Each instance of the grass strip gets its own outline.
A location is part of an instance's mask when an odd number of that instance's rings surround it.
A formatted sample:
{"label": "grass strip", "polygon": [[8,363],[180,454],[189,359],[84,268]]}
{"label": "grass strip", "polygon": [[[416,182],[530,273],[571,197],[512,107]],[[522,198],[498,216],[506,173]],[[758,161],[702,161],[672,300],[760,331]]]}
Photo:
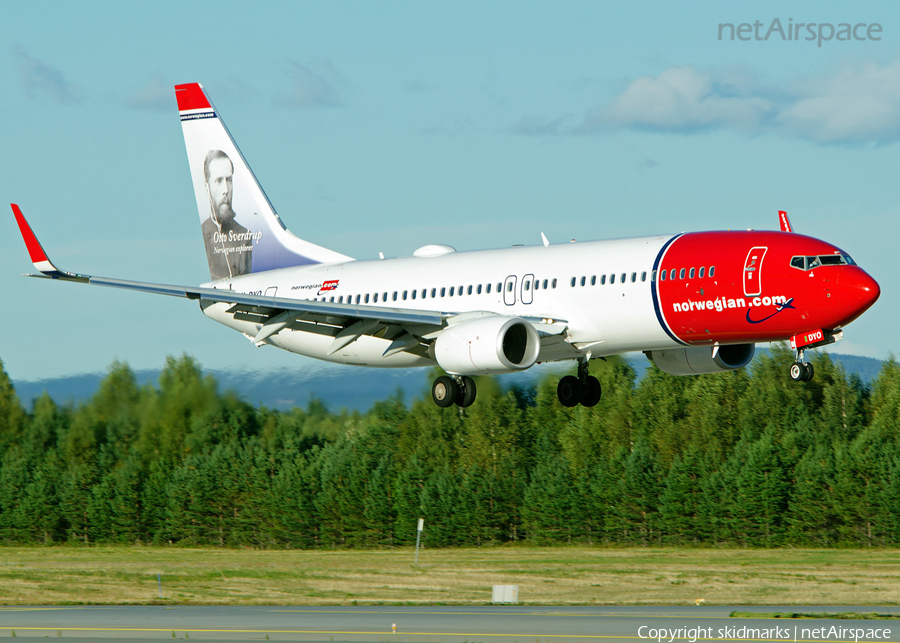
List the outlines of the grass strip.
{"label": "grass strip", "polygon": [[[702,548],[509,547],[423,549],[415,566],[413,548],[370,550],[273,550],[159,547],[67,546],[0,547],[0,605],[92,604],[355,605],[394,604],[488,605],[494,584],[519,585],[519,602],[534,605],[623,605],[630,604],[711,605],[900,605],[900,550],[729,549]],[[157,574],[161,577],[162,594],[160,598]]]}

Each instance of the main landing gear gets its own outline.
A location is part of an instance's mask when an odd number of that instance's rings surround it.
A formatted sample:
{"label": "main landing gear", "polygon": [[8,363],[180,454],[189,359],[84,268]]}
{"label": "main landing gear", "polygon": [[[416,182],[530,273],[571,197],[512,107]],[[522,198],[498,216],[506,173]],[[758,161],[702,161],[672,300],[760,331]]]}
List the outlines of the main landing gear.
{"label": "main landing gear", "polygon": [[474,380],[467,376],[455,375],[451,376],[441,376],[435,379],[432,388],[432,394],[433,400],[439,407],[446,408],[455,404],[460,407],[465,408],[470,406],[474,403],[477,393]]}
{"label": "main landing gear", "polygon": [[578,376],[564,376],[559,382],[557,391],[559,400],[562,405],[568,407],[573,407],[579,404],[586,407],[593,407],[599,402],[602,392],[600,382],[596,377],[588,375],[588,360],[581,360],[578,364]]}

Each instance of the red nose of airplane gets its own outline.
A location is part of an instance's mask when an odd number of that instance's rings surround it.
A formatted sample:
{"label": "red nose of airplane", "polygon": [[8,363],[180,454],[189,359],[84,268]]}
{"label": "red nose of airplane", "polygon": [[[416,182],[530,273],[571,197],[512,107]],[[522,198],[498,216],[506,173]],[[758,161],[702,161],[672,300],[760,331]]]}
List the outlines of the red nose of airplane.
{"label": "red nose of airplane", "polygon": [[879,297],[881,292],[878,283],[862,269],[854,267],[842,273],[839,279],[840,304],[847,316],[843,323],[845,324],[855,319],[872,306]]}

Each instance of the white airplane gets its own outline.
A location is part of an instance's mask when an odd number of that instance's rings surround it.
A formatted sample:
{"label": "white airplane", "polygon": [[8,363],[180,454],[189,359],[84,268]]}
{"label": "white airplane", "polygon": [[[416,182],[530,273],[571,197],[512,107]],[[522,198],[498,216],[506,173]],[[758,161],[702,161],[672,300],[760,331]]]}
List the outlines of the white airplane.
{"label": "white airplane", "polygon": [[562,377],[557,394],[563,406],[594,406],[601,397],[600,383],[586,369],[590,359],[641,350],[663,370],[674,375],[723,372],[743,367],[754,357],[755,343],[789,340],[797,355],[790,373],[795,382],[812,378],[812,366],[804,360],[804,351],[840,340],[843,327],[867,310],[881,294],[878,284],[843,251],[823,241],[793,233],[787,215],[781,211],[781,231],[718,231],[551,245],[543,236],[543,245],[458,253],[447,245],[425,245],[408,257],[359,261],[295,237],[281,222],[200,83],[175,87],[211,278],[199,287],[165,285],[83,275],[58,269],[49,259],[16,204],[11,205],[38,276],[194,299],[206,316],[240,332],[258,346],[268,344],[302,355],[344,364],[397,368],[439,365],[449,375],[436,378],[431,393],[438,406],[470,406],[477,392],[471,376],[519,371],[543,362],[577,360],[577,376]]}

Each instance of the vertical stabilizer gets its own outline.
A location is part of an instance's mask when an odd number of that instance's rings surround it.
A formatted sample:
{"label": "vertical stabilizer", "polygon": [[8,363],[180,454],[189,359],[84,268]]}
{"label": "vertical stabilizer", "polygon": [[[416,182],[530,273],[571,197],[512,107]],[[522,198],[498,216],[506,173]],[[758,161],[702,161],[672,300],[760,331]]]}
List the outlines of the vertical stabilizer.
{"label": "vertical stabilizer", "polygon": [[297,238],[286,229],[256,179],[201,85],[194,83],[175,86],[189,164],[212,280],[298,265],[347,261],[351,258]]}

